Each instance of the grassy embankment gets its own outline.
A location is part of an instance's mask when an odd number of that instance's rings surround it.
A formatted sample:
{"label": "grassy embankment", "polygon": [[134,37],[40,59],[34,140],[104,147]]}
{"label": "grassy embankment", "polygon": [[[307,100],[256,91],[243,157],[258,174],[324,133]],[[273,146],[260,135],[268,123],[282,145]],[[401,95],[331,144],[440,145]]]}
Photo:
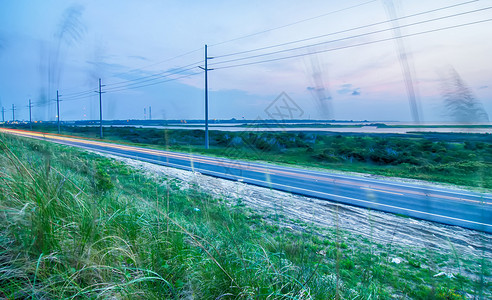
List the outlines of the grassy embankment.
{"label": "grassy embankment", "polygon": [[[492,189],[492,173],[487,170],[492,170],[492,135],[484,134],[419,134],[405,135],[361,134],[306,133],[284,132],[262,132],[254,131],[232,132],[210,131],[210,150],[205,150],[203,146],[204,132],[200,130],[172,130],[112,127],[104,129],[105,139],[172,150],[198,153],[250,160],[257,160],[303,166],[417,179],[475,187]],[[62,133],[97,138],[100,129],[94,127],[64,127]],[[42,126],[33,129],[48,132],[53,132],[57,129],[53,126]]]}
{"label": "grassy embankment", "polygon": [[[490,278],[490,262],[481,258],[470,258],[457,253],[442,254],[426,249],[404,248],[390,244],[383,245],[334,228],[323,230],[307,224],[299,224],[302,229],[297,231],[279,226],[282,212],[270,218],[256,214],[238,202],[202,193],[196,186],[184,190],[176,180],[146,177],[144,173],[115,161],[68,147],[0,134],[0,299],[77,299],[90,298],[133,299],[178,299],[183,298],[206,299],[273,299],[389,299],[406,296],[417,299],[461,299],[464,294],[491,297],[491,285],[483,278]],[[453,278],[433,277],[438,271],[450,269],[457,270]],[[402,258],[402,264],[390,263],[392,257]]]}

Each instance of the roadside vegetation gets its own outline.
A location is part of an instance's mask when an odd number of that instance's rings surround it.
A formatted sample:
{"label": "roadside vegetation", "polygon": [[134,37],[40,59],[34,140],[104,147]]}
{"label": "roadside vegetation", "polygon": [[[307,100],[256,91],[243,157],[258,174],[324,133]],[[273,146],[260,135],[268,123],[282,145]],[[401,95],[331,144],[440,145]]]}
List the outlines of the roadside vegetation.
{"label": "roadside vegetation", "polygon": [[[492,134],[459,134],[419,133],[403,135],[389,134],[338,134],[322,132],[261,132],[252,128],[248,131],[230,132],[210,131],[210,141],[211,149],[205,150],[203,146],[204,140],[204,130],[172,130],[125,127],[110,127],[104,129],[106,140],[143,145],[150,145],[164,149],[213,155],[239,159],[256,160],[294,165],[373,174],[416,179],[488,189],[492,189],[492,173],[487,170],[492,170]],[[64,127],[62,133],[94,138],[98,137],[99,127]],[[57,132],[54,126],[44,125],[33,129],[48,132]]]}
{"label": "roadside vegetation", "polygon": [[[180,182],[170,178],[148,177],[142,172],[107,158],[70,147],[0,134],[0,299],[11,299],[250,299],[462,299],[467,298],[486,299],[492,297],[490,260],[457,253],[440,253],[427,249],[404,248],[391,244],[379,244],[369,239],[334,228],[321,229],[308,224],[299,224],[299,230],[281,226],[282,215],[264,216],[255,213],[237,201],[224,200],[220,195],[205,194],[196,186],[186,187]],[[319,149],[313,149],[309,156],[320,155]],[[434,276],[444,270],[445,276]]]}

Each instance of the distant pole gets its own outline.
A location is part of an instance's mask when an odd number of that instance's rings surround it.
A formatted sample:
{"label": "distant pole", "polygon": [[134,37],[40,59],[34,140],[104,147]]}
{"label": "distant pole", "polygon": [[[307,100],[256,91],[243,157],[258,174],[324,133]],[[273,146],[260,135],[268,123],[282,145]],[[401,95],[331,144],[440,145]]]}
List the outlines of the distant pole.
{"label": "distant pole", "polygon": [[30,130],[32,130],[32,120],[31,107],[32,107],[31,103],[31,99],[29,99],[29,118]]}
{"label": "distant pole", "polygon": [[145,106],[144,108],[144,120],[148,119],[147,118],[147,114]]}
{"label": "distant pole", "polygon": [[57,89],[57,116],[58,130],[58,134],[60,134],[60,119],[59,104],[59,93]]}
{"label": "distant pole", "polygon": [[14,123],[15,119],[15,106],[16,105],[12,104],[12,120]]}
{"label": "distant pole", "polygon": [[5,109],[6,108],[2,107],[2,121],[5,122]]}
{"label": "distant pole", "polygon": [[102,140],[103,136],[102,118],[102,93],[105,93],[103,92],[102,91],[102,87],[105,85],[101,85],[101,79],[99,78],[99,93],[100,111],[100,137]]}
{"label": "distant pole", "polygon": [[212,70],[214,69],[208,69],[208,60],[214,58],[212,57],[208,57],[207,50],[207,45],[205,45],[205,68],[199,67],[200,68],[205,71],[205,148],[209,150],[209,146],[208,117],[208,71]]}
{"label": "distant pole", "polygon": [[152,106],[149,106],[149,120],[152,120],[152,115],[151,112],[152,114],[151,107]]}

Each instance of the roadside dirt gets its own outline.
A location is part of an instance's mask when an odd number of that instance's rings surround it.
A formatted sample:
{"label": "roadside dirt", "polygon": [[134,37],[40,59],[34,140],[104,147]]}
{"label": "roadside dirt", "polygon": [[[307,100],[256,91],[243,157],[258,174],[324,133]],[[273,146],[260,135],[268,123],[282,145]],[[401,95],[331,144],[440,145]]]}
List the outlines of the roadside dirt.
{"label": "roadside dirt", "polygon": [[[399,216],[393,214],[370,210],[274,190],[270,189],[203,175],[199,173],[161,166],[139,161],[110,155],[104,155],[120,161],[164,182],[166,178],[179,179],[183,190],[197,185],[203,191],[224,199],[231,203],[240,202],[276,224],[295,230],[306,230],[306,224],[315,226],[328,230],[339,230],[351,233],[370,244],[374,242],[390,248],[397,245],[415,250],[440,254],[450,254],[458,259],[465,259],[476,262],[472,269],[480,268],[482,261],[490,265],[492,258],[492,235],[455,226],[451,226]],[[439,271],[457,273],[461,267],[459,263],[458,266],[444,268]],[[274,221],[275,216],[282,216]]]}

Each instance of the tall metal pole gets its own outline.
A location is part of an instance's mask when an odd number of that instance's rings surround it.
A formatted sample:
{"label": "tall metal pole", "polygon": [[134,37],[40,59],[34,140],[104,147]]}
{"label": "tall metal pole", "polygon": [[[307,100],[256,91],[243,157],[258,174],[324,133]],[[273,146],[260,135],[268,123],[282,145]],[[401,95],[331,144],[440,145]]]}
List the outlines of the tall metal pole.
{"label": "tall metal pole", "polygon": [[4,112],[5,114],[5,109],[6,108],[2,107],[2,121],[5,122],[5,117]]}
{"label": "tall metal pole", "polygon": [[199,68],[205,71],[205,148],[209,150],[209,142],[208,121],[208,71],[212,70],[214,69],[208,69],[208,60],[214,58],[212,57],[208,57],[207,52],[207,45],[205,45],[205,66],[204,68],[199,66]]}
{"label": "tall metal pole", "polygon": [[102,120],[102,93],[101,89],[102,87],[101,82],[101,78],[99,78],[99,93],[100,111],[100,136],[101,140],[103,137]]}
{"label": "tall metal pole", "polygon": [[32,107],[31,103],[31,99],[29,99],[29,118],[30,130],[32,130],[32,120],[31,107]]}
{"label": "tall metal pole", "polygon": [[59,93],[57,89],[57,116],[58,130],[58,134],[60,134],[60,119],[59,104]]}
{"label": "tall metal pole", "polygon": [[207,49],[207,45],[205,45],[205,148],[209,150],[209,141],[208,122],[208,74],[208,66],[207,61],[208,63]]}
{"label": "tall metal pole", "polygon": [[16,105],[12,104],[12,120],[14,123],[15,119],[15,106]]}

